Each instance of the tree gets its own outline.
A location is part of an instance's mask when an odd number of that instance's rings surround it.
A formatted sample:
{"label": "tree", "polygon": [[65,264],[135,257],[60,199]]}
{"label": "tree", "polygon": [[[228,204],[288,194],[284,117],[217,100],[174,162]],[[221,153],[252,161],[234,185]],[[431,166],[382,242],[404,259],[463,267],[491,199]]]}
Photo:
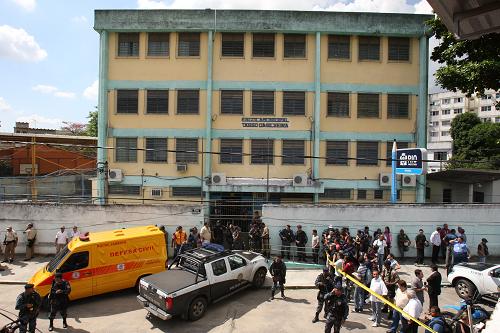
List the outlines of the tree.
{"label": "tree", "polygon": [[98,115],[97,106],[95,111],[93,111],[89,112],[87,119],[89,119],[88,123],[86,127],[86,135],[90,136],[97,137],[98,133]]}
{"label": "tree", "polygon": [[71,135],[79,136],[86,135],[86,129],[87,125],[86,124],[70,122],[63,121],[64,126],[61,127],[61,130],[67,132]]}
{"label": "tree", "polygon": [[500,34],[496,33],[486,34],[475,40],[458,40],[452,35],[438,17],[427,22],[431,29],[431,34],[440,40],[440,44],[433,49],[431,57],[432,60],[445,65],[437,70],[435,74],[436,80],[443,89],[454,91],[460,90],[469,96],[475,93],[482,95],[486,89],[500,90]]}

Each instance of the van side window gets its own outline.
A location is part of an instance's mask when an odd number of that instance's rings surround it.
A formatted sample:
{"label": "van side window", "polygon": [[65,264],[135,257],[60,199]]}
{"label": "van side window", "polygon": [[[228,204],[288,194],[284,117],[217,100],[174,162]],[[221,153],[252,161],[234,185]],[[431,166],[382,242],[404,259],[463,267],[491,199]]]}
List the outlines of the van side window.
{"label": "van side window", "polygon": [[211,264],[212,266],[212,270],[215,276],[219,276],[226,273],[227,271],[227,267],[224,259],[219,259],[221,260],[216,261]]}
{"label": "van side window", "polygon": [[62,273],[79,270],[87,267],[89,263],[89,253],[90,252],[86,251],[84,252],[80,252],[72,254],[65,262],[60,268],[58,271],[62,272]]}
{"label": "van side window", "polygon": [[233,270],[246,266],[246,261],[242,257],[236,256],[230,256],[228,259],[231,270]]}

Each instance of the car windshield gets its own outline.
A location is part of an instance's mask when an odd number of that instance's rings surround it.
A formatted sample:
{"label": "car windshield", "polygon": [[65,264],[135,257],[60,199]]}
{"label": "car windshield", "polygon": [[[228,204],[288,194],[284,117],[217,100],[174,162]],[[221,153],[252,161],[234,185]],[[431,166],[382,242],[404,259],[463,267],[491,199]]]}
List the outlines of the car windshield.
{"label": "car windshield", "polygon": [[483,271],[491,268],[497,265],[493,264],[485,263],[462,263],[461,265],[468,268],[480,271]]}
{"label": "car windshield", "polygon": [[58,267],[60,263],[70,251],[69,250],[67,246],[65,246],[61,251],[57,253],[53,259],[46,265],[46,269],[48,272],[52,272]]}

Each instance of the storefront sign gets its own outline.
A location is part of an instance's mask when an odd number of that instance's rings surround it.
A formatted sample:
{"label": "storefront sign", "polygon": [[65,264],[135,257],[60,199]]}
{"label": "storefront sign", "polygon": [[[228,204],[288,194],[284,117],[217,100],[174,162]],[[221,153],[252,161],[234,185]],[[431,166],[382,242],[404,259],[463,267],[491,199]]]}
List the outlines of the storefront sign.
{"label": "storefront sign", "polygon": [[243,117],[241,123],[242,121],[242,127],[268,128],[289,128],[289,122],[288,118],[280,118],[262,117],[264,118],[258,117]]}
{"label": "storefront sign", "polygon": [[411,149],[398,149],[396,155],[396,174],[406,174],[421,175],[426,173],[427,168],[427,164],[425,161],[427,158],[427,153],[426,149],[418,148]]}

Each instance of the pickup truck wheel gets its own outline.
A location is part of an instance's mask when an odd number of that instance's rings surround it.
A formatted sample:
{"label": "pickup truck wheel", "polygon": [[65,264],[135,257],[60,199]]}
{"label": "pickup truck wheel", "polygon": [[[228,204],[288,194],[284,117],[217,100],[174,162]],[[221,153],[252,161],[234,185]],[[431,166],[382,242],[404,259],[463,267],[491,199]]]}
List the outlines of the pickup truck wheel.
{"label": "pickup truck wheel", "polygon": [[259,268],[254,275],[252,283],[254,288],[261,288],[264,284],[267,273],[267,272],[266,268],[262,267],[263,268]]}
{"label": "pickup truck wheel", "polygon": [[207,307],[207,300],[203,297],[196,297],[191,303],[189,308],[188,315],[189,320],[194,321],[195,321],[201,318],[205,314]]}
{"label": "pickup truck wheel", "polygon": [[476,290],[476,286],[470,281],[469,280],[460,278],[455,283],[455,288],[457,295],[463,299],[469,299],[473,297]]}

